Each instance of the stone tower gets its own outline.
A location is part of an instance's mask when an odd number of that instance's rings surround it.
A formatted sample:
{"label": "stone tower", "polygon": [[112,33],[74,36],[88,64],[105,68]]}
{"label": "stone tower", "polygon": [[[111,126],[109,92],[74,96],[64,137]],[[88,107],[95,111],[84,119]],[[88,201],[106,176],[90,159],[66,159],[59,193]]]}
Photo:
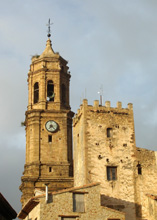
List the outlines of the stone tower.
{"label": "stone tower", "polygon": [[22,178],[21,177],[22,182],[20,189],[22,192],[21,202],[24,206],[25,202],[34,195],[34,188],[45,189],[45,184],[49,184],[49,190],[56,190],[73,186],[72,153],[72,118],[74,114],[70,109],[69,100],[69,91],[70,73],[68,70],[67,61],[60,56],[59,53],[55,53],[52,48],[51,40],[48,38],[45,50],[40,56],[33,56],[28,75],[28,104],[25,121],[26,139],[26,154],[24,172]]}
{"label": "stone tower", "polygon": [[135,203],[136,199],[135,186],[136,152],[135,135],[134,125],[133,108],[132,104],[128,104],[128,108],[122,108],[121,102],[118,102],[116,108],[111,107],[109,101],[106,101],[105,106],[99,105],[99,101],[95,101],[93,106],[89,105],[88,104],[87,100],[84,100],[73,120],[74,160],[74,182],[75,186],[79,186],[97,181],[101,182],[101,204],[121,211],[126,212],[126,220],[136,220],[136,210]]}

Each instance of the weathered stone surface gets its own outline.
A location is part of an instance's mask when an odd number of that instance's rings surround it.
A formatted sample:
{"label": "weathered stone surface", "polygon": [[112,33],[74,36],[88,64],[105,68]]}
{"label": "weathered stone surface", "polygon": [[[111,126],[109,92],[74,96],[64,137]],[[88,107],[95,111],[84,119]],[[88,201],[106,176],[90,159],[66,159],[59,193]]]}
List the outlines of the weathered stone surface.
{"label": "weathered stone surface", "polygon": [[[46,47],[41,56],[32,57],[32,63],[30,66],[30,70],[28,74],[28,107],[26,113],[25,126],[26,124],[26,157],[24,173],[22,177],[22,182],[20,189],[23,194],[21,198],[22,205],[23,204],[34,195],[34,188],[44,189],[45,183],[49,183],[49,189],[54,190],[71,187],[73,186],[72,153],[72,122],[73,112],[70,111],[69,98],[69,88],[70,74],[68,70],[67,62],[57,53],[55,53],[51,47],[51,42],[49,38]],[[58,125],[57,131],[52,133],[47,130],[45,126],[47,121],[54,120]],[[50,101],[48,98],[48,83],[51,79],[54,89],[54,100]],[[35,83],[39,84],[38,85],[37,97],[35,94]]]}
{"label": "weathered stone surface", "polygon": [[[110,219],[125,220],[125,214],[121,212],[105,207],[101,206],[100,201],[100,189],[99,184],[91,184],[84,186],[80,187],[76,187],[69,189],[56,192],[49,194],[50,200],[46,203],[45,199],[45,195],[35,197],[34,200],[37,201],[39,200],[39,203],[32,211],[28,212],[28,215],[23,215],[22,211],[26,211],[27,207],[24,207],[24,210],[21,210],[18,217],[21,219],[27,219],[29,214],[29,220],[30,219],[51,220],[51,219],[56,220],[62,220],[62,217],[69,217],[69,218],[73,216],[73,219],[78,220],[88,220],[86,219],[95,220],[108,220]],[[84,212],[74,212],[73,207],[73,193],[82,193],[84,196]],[[28,211],[30,206],[31,208],[31,202],[29,207],[28,205],[28,209]],[[25,218],[21,217],[26,216]]]}
{"label": "weathered stone surface", "polygon": [[[122,104],[118,101],[117,108],[112,108],[109,101],[105,102],[105,106],[99,106],[99,102],[95,101],[93,106],[89,106],[86,99],[84,100],[73,120],[73,127],[74,161],[74,182],[75,186],[97,181],[101,182],[101,199],[102,205],[115,208],[115,209],[124,211],[126,214],[126,220],[144,219],[148,218],[148,207],[146,201],[146,193],[157,193],[157,166],[155,152],[143,149],[136,148],[135,137],[133,112],[133,108],[132,104],[128,104],[128,108],[122,108]],[[116,180],[108,180],[107,175],[107,167],[115,167],[117,171],[117,176]],[[142,168],[142,174],[138,174],[138,164],[140,164]]]}

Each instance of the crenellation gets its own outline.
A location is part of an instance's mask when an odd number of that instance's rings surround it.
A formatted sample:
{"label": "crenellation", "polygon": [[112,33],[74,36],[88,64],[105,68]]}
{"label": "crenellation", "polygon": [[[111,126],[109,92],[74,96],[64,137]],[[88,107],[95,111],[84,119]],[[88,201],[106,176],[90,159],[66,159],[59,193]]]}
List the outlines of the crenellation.
{"label": "crenellation", "polygon": [[94,103],[93,107],[96,108],[100,107],[99,106],[99,100],[95,100]]}
{"label": "crenellation", "polygon": [[122,103],[118,101],[117,104],[117,108],[120,109],[122,108]]}
{"label": "crenellation", "polygon": [[111,106],[111,105],[110,101],[105,101],[105,106],[106,108],[110,108]]}

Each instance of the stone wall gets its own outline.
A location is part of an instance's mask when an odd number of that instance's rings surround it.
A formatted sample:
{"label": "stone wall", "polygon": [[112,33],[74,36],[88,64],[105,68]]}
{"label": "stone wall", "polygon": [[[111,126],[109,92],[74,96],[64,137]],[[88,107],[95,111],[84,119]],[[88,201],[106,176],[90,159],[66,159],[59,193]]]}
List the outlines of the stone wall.
{"label": "stone wall", "polygon": [[[147,203],[147,198],[146,194],[157,194],[157,156],[156,158],[157,152],[151,151],[146,149],[138,148],[137,147],[137,152],[135,172],[136,185],[135,189],[136,197],[136,203],[138,208],[137,211],[137,216],[140,217],[147,218],[149,215],[149,211]],[[141,174],[138,174],[138,168],[139,164],[141,168]]]}
{"label": "stone wall", "polygon": [[[84,100],[73,120],[74,148],[74,184],[77,185],[86,184],[97,181],[101,182],[101,204],[119,210],[126,212],[126,219],[131,220],[135,219],[139,220],[148,219],[149,213],[146,194],[157,194],[157,152],[147,150],[140,148],[136,148],[135,137],[134,124],[133,109],[132,104],[128,104],[128,108],[122,108],[122,105],[119,101],[116,108],[111,107],[109,101],[105,102],[105,106],[100,106],[98,101],[95,101],[93,106],[88,105],[87,100]],[[107,173],[108,167],[115,167],[117,172],[116,180],[108,180]],[[108,134],[108,129],[112,133]]]}
{"label": "stone wall", "polygon": [[148,204],[148,212],[149,220],[156,220],[157,218],[157,194],[156,196],[150,195],[146,195],[148,196],[147,200]]}
{"label": "stone wall", "polygon": [[[136,149],[135,143],[134,122],[132,105],[128,103],[128,108],[123,109],[120,102],[117,103],[117,108],[110,108],[110,102],[106,102],[106,106],[99,106],[98,100],[94,102],[94,106],[89,106],[86,99],[83,103],[73,121],[74,132],[74,184],[77,185],[85,184],[97,181],[101,182],[101,199],[102,205],[122,210],[126,213],[126,219],[131,220],[135,219],[136,212],[135,207],[135,192],[134,165]],[[107,180],[107,167],[115,167],[117,171],[117,180]],[[111,136],[107,138],[107,129],[110,128],[112,132]],[[79,137],[79,141],[75,140]],[[84,169],[80,169],[82,165]]]}
{"label": "stone wall", "polygon": [[[35,220],[35,218],[42,220],[51,220],[51,219],[55,220],[62,219],[61,217],[68,217],[72,216],[77,220],[77,219],[82,220],[105,220],[112,219],[125,220],[125,216],[124,213],[104,207],[103,208],[100,204],[100,189],[98,184],[91,184],[90,186],[78,187],[70,189],[70,191],[66,190],[63,190],[59,192],[55,192],[50,195],[49,196],[49,201],[47,204],[45,201],[45,197],[40,198],[40,202],[29,214],[29,219]],[[85,210],[83,213],[79,212],[73,212],[73,192],[78,193],[84,193],[84,196]],[[26,220],[28,216],[24,219]]]}

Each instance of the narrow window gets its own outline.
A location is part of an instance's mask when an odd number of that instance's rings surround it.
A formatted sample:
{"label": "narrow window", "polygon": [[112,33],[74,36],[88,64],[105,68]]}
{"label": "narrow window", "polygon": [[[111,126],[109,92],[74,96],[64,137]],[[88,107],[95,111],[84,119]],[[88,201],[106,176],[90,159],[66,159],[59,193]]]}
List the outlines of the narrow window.
{"label": "narrow window", "polygon": [[138,175],[142,175],[142,169],[141,164],[138,164],[137,167],[138,171]]}
{"label": "narrow window", "polygon": [[61,71],[64,72],[64,68],[65,67],[61,66]]}
{"label": "narrow window", "polygon": [[38,102],[39,100],[39,86],[37,81],[34,85],[34,104]]}
{"label": "narrow window", "polygon": [[73,195],[73,211],[76,212],[84,212],[85,211],[84,204],[84,194],[83,193],[79,194],[75,193]]}
{"label": "narrow window", "polygon": [[54,101],[54,95],[55,97],[54,90],[54,85],[52,80],[50,80],[49,82],[48,80],[47,87],[47,100],[50,101]]}
{"label": "narrow window", "polygon": [[48,142],[51,143],[52,143],[52,135],[48,135]]}
{"label": "narrow window", "polygon": [[74,217],[61,217],[61,220],[76,220],[76,218]]}
{"label": "narrow window", "polygon": [[107,169],[107,180],[117,180],[117,167],[112,166],[108,166]]}
{"label": "narrow window", "polygon": [[63,84],[62,83],[61,90],[61,97],[62,95],[61,99],[63,104],[66,104],[66,86]]}
{"label": "narrow window", "polygon": [[117,219],[113,218],[108,218],[108,220],[121,220],[119,219],[115,218]]}
{"label": "narrow window", "polygon": [[107,137],[112,137],[113,133],[113,129],[111,128],[107,128]]}
{"label": "narrow window", "polygon": [[52,172],[52,167],[49,167],[49,172]]}

